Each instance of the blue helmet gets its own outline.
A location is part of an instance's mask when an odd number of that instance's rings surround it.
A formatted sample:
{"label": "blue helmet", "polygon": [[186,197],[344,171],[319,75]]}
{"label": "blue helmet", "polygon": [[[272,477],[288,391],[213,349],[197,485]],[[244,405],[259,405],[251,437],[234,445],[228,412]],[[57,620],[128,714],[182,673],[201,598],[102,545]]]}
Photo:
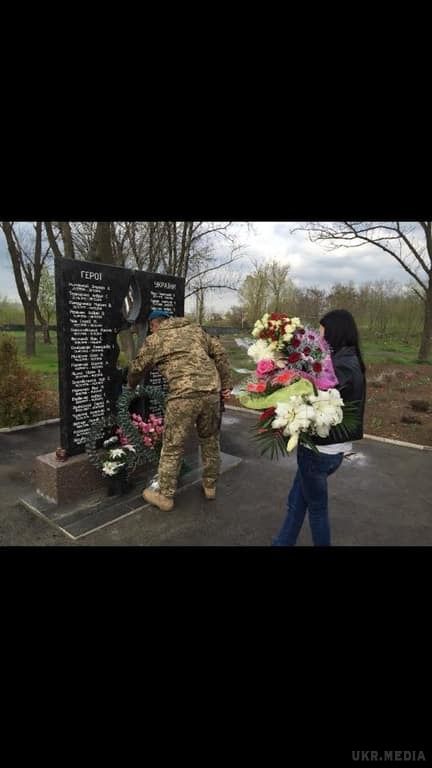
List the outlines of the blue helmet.
{"label": "blue helmet", "polygon": [[170,312],[163,310],[153,310],[149,313],[148,320],[149,321],[161,318],[169,318],[172,316]]}

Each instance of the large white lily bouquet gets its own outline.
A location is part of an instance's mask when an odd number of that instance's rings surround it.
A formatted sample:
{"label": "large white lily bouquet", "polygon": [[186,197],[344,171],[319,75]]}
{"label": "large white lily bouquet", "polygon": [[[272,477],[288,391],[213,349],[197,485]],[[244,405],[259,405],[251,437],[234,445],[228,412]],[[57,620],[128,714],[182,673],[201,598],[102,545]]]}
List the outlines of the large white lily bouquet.
{"label": "large white lily bouquet", "polygon": [[314,437],[327,437],[333,427],[336,442],[349,439],[349,429],[355,425],[357,418],[357,404],[345,404],[339,392],[335,387],[338,383],[331,360],[330,348],[317,331],[301,324],[300,318],[289,318],[286,314],[266,314],[255,324],[252,334],[257,340],[247,351],[257,364],[255,375],[239,398],[243,406],[262,411],[258,423],[254,428],[254,436],[262,445],[262,453],[270,451],[271,458],[292,451],[300,442],[315,450]]}

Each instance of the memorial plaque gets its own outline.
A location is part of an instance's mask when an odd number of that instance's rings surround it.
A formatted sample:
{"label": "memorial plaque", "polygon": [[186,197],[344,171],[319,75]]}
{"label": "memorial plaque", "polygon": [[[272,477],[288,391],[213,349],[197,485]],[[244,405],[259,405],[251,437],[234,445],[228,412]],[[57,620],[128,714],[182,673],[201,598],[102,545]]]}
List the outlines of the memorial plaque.
{"label": "memorial plaque", "polygon": [[[144,325],[150,311],[158,309],[165,310],[174,316],[184,316],[184,279],[176,277],[151,273],[135,273],[142,299],[142,305],[140,315]],[[158,370],[154,369],[145,377],[145,383],[151,386],[160,387],[165,394],[168,390],[167,383]],[[162,416],[160,406],[150,399],[150,411],[156,415]],[[147,332],[147,326],[144,331]]]}
{"label": "memorial plaque", "polygon": [[[116,399],[121,388],[122,371],[117,366],[119,348],[116,337],[119,331],[135,325],[139,328],[141,343],[147,334],[147,315],[151,309],[164,308],[181,317],[184,311],[184,279],[169,276],[143,272],[92,262],[62,259],[56,259],[55,265],[59,364],[59,391],[61,446],[70,455],[83,454],[91,424],[114,412]],[[146,383],[167,388],[157,371],[152,371]]]}

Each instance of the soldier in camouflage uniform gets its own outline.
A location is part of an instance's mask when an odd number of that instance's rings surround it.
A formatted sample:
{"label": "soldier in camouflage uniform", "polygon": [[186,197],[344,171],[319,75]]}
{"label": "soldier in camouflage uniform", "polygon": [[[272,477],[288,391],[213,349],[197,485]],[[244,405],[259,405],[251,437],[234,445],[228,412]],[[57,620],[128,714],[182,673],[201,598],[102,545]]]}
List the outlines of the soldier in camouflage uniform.
{"label": "soldier in camouflage uniform", "polygon": [[148,315],[152,334],[146,339],[137,356],[129,367],[128,382],[130,387],[136,386],[146,372],[156,366],[169,385],[164,420],[164,436],[158,472],[159,492],[146,488],[142,494],[146,500],[166,511],[171,511],[187,435],[196,423],[203,466],[203,490],[207,499],[214,499],[216,495],[216,483],[220,467],[219,436],[221,397],[228,398],[232,388],[229,360],[222,344],[210,336],[199,326],[184,318],[174,318],[158,309]]}

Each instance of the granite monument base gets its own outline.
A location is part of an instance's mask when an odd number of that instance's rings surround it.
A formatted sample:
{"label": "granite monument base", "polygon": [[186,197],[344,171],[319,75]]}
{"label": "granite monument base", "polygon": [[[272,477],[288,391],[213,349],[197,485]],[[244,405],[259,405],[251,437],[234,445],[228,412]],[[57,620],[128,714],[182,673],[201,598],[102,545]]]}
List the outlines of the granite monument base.
{"label": "granite monument base", "polygon": [[97,491],[103,492],[106,481],[99,470],[90,463],[87,454],[82,454],[70,457],[65,462],[57,461],[55,452],[39,455],[35,460],[33,477],[36,493],[48,501],[58,505],[72,503]]}
{"label": "granite monument base", "polygon": [[[21,497],[19,501],[25,508],[43,519],[72,540],[78,540],[135,513],[151,506],[142,499],[142,491],[154,474],[154,469],[147,466],[138,469],[131,477],[131,486],[129,492],[120,496],[108,498],[106,488],[93,485],[88,495],[78,500],[57,504],[36,492]],[[201,483],[202,469],[198,452],[185,456],[186,471],[179,477],[177,493],[181,493],[189,487]],[[71,478],[75,478],[75,482],[83,488],[82,475],[78,477],[73,472],[64,474],[64,469],[70,458],[57,473],[57,486],[63,492],[70,488]],[[241,464],[241,458],[221,452],[221,475]],[[42,472],[41,476],[45,481],[51,471],[46,469],[50,462],[41,462]],[[86,457],[80,456],[81,461],[71,465],[76,467],[75,471],[86,471],[83,461]],[[55,484],[51,477],[51,486],[45,485],[52,494]],[[148,478],[144,475],[149,472]],[[95,478],[100,481],[100,476]],[[39,459],[45,459],[42,455]]]}
{"label": "granite monument base", "polygon": [[[97,494],[101,496],[108,494],[109,479],[103,477],[101,471],[92,465],[86,453],[70,457],[65,461],[59,461],[54,452],[36,456],[33,475],[36,494],[52,504],[61,505],[79,502]],[[132,482],[147,483],[157,472],[157,464],[139,466],[131,476]],[[191,434],[186,442],[185,449],[185,464],[195,465],[198,460],[198,442],[196,434]]]}

